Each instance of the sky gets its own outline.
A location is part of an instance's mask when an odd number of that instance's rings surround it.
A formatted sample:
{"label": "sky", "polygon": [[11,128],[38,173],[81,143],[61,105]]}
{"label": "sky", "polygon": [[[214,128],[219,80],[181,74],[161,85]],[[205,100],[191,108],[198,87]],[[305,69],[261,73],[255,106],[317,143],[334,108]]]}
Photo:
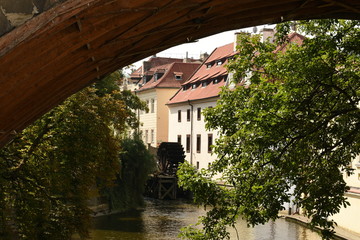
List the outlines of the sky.
{"label": "sky", "polygon": [[[200,54],[207,52],[209,54],[216,48],[230,43],[234,41],[234,36],[235,32],[245,31],[248,32],[253,32],[253,27],[248,28],[240,29],[229,31],[224,32],[207,37],[200,39],[194,43],[188,43],[180,45],[173,47],[161,52],[160,52],[155,55],[159,57],[178,58],[182,58],[186,57],[186,52],[188,52],[188,58],[199,58]],[[143,61],[149,58],[149,57],[135,63],[134,64],[137,68],[141,65]],[[257,33],[264,27],[262,26],[257,26]],[[274,27],[274,25],[270,25],[269,27]]]}

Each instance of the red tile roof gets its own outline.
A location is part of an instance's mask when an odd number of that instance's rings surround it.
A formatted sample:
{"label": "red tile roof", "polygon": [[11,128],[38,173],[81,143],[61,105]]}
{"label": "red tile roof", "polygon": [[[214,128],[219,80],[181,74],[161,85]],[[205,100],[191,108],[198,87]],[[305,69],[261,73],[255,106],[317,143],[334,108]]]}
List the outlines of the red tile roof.
{"label": "red tile roof", "polygon": [[139,68],[134,71],[130,74],[130,78],[141,78],[142,76],[142,66],[139,67]]}
{"label": "red tile roof", "polygon": [[[154,68],[154,67],[163,65],[175,62],[183,62],[183,59],[175,58],[154,57],[153,57],[151,57],[147,62],[149,63],[150,67],[150,68]],[[143,73],[143,66],[140,66],[139,68],[130,74],[130,78],[141,78]]]}
{"label": "red tile roof", "polygon": [[[207,59],[187,82],[183,84],[183,89],[179,90],[170,100],[167,104],[173,104],[196,100],[205,99],[219,96],[220,88],[226,84],[224,78],[227,77],[227,70],[225,67],[228,61],[227,60],[239,52],[234,51],[234,43],[231,43],[224,46],[216,48],[210,55]],[[305,37],[297,33],[292,33],[289,37],[289,41],[291,42],[300,44],[304,41]],[[214,78],[220,78],[223,80],[217,84],[212,83],[205,87],[202,87],[200,83]],[[283,45],[278,47],[275,51],[285,51],[287,43]],[[195,83],[200,84],[195,89],[191,89],[191,85]],[[221,65],[216,65],[219,60],[223,61]],[[211,68],[207,68],[208,64],[212,64]],[[187,90],[183,90],[185,86],[189,86]]]}
{"label": "red tile roof", "polygon": [[[167,104],[172,104],[185,102],[194,100],[205,99],[218,96],[221,89],[219,88],[225,85],[227,74],[227,70],[225,67],[228,58],[236,54],[234,50],[234,43],[231,43],[224,46],[216,48],[210,55],[208,58],[199,68],[188,81],[183,84],[183,88],[178,91],[170,100]],[[206,81],[208,82],[208,86],[202,86],[202,82]],[[216,83],[212,80],[217,79],[221,79],[221,82]],[[216,61],[222,60],[221,65],[217,65]],[[196,88],[192,89],[192,84],[197,84]],[[211,68],[206,67],[210,64],[212,64]],[[188,89],[184,91],[184,87],[187,87]]]}
{"label": "red tile roof", "polygon": [[[190,77],[196,70],[200,65],[200,63],[190,63],[176,62],[172,63],[154,67],[148,70],[151,72],[163,72],[165,69],[165,72],[163,76],[155,81],[154,76],[152,76],[150,80],[137,91],[141,91],[153,88],[180,88],[182,83],[186,82]],[[182,75],[182,80],[176,80],[174,75]]]}
{"label": "red tile roof", "polygon": [[[305,39],[306,38],[302,35],[295,32],[291,33],[288,37],[289,42],[298,44],[302,44]],[[286,49],[286,46],[289,44],[285,43],[280,46],[279,45],[275,51],[276,52],[282,51],[283,53]]]}

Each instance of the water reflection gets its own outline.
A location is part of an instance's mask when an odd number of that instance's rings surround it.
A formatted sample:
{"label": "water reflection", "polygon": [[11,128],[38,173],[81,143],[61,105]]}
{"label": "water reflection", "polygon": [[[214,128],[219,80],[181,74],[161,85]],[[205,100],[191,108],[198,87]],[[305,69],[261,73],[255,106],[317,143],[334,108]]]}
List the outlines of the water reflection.
{"label": "water reflection", "polygon": [[[184,200],[168,201],[154,200],[146,199],[146,209],[107,216],[97,217],[94,221],[94,228],[91,233],[91,240],[154,240],[169,240],[176,239],[181,227],[196,223],[199,216],[203,215],[206,211],[198,208],[189,202]],[[297,224],[282,219],[252,228],[248,228],[245,222],[240,219],[236,227],[240,240],[320,240],[319,235]],[[235,229],[231,229],[231,239],[237,240]]]}

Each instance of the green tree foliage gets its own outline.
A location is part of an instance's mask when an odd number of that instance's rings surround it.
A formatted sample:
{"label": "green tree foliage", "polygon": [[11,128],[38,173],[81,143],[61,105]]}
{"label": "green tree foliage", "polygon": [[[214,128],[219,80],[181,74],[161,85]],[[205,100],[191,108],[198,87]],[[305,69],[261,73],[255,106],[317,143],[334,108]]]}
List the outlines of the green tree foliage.
{"label": "green tree foliage", "polygon": [[87,206],[91,188],[96,185],[96,179],[100,178],[108,182],[114,179],[116,171],[119,167],[118,154],[120,149],[119,141],[114,134],[114,129],[121,132],[124,128],[126,116],[123,103],[109,95],[102,97],[97,96],[94,89],[88,88],[71,97],[62,104],[51,111],[22,132],[5,148],[1,152],[1,202],[1,234],[13,227],[21,239],[69,239],[74,232],[78,232],[82,236],[86,236],[89,222],[90,211]]}
{"label": "green tree foliage", "polygon": [[143,195],[146,182],[150,173],[153,173],[156,167],[156,163],[153,154],[152,156],[139,136],[135,136],[134,138],[126,138],[121,141],[121,147],[122,151],[120,155],[121,165],[121,170],[117,176],[114,186],[105,188],[103,192],[104,196],[106,196],[109,203],[110,210],[114,211],[118,211],[136,208],[143,205]]}
{"label": "green tree foliage", "polygon": [[139,127],[140,123],[137,115],[137,111],[141,110],[148,111],[148,108],[146,102],[142,101],[135,95],[129,90],[124,90],[120,91],[119,86],[125,77],[122,71],[118,70],[111,74],[110,74],[100,81],[95,84],[96,89],[97,89],[96,93],[100,96],[104,96],[106,94],[112,94],[115,99],[122,100],[125,105],[125,110],[127,114],[126,123],[127,127],[132,129],[136,129]]}
{"label": "green tree foliage", "polygon": [[74,95],[42,117],[15,137],[6,147],[0,150],[0,238],[31,239],[57,239],[61,240],[70,239],[73,234],[77,233],[82,237],[87,237],[91,211],[88,207],[88,200],[94,196],[94,190],[112,185],[116,179],[120,168],[119,153],[121,148],[120,143],[120,137],[126,128],[126,123],[132,123],[127,119],[130,111],[121,98],[119,90],[114,81],[118,78],[111,77],[101,84],[97,84],[95,88],[89,87]]}
{"label": "green tree foliage", "polygon": [[[187,227],[182,236],[194,239],[216,239],[229,238],[224,225],[232,226],[240,215],[251,225],[262,224],[271,219],[276,219],[279,211],[283,209],[283,203],[289,202],[291,186],[295,186],[294,195],[296,204],[305,210],[307,216],[311,218],[311,226],[321,226],[324,240],[332,237],[334,222],[330,220],[332,215],[338,213],[341,207],[349,205],[343,193],[347,190],[343,177],[344,172],[351,173],[350,162],[360,152],[360,112],[359,108],[360,92],[360,28],[359,21],[332,20],[313,20],[299,23],[297,28],[308,37],[300,45],[287,42],[291,22],[277,26],[279,38],[286,47],[286,51],[276,51],[276,45],[261,41],[259,36],[241,35],[239,41],[239,54],[229,63],[228,68],[233,74],[237,84],[234,89],[224,88],[216,107],[206,111],[205,116],[208,128],[218,130],[220,135],[213,150],[219,158],[211,165],[211,170],[199,173],[186,163],[179,172],[181,186],[194,191],[196,202],[201,205],[209,205],[213,207],[201,221],[204,227],[201,231]],[[212,176],[220,172],[229,188],[220,187],[213,182]]]}

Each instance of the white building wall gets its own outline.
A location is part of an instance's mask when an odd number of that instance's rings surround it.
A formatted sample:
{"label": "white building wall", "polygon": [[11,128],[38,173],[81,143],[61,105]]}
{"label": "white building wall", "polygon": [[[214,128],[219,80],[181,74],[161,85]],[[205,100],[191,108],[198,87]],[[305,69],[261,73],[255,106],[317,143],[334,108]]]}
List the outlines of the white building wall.
{"label": "white building wall", "polygon": [[[360,234],[360,223],[359,219],[360,213],[360,193],[352,193],[351,192],[344,194],[351,205],[346,208],[342,207],[339,213],[333,216],[333,219],[337,222],[338,226],[357,233]],[[351,166],[354,170],[354,174],[348,176],[344,172],[344,179],[348,186],[356,188],[360,191],[360,156],[357,156],[352,162]]]}
{"label": "white building wall", "polygon": [[350,186],[360,188],[360,156],[357,156],[352,162],[351,166],[354,170],[354,174],[353,174],[349,176],[348,175],[344,173],[344,179],[346,182],[348,186]]}
{"label": "white building wall", "polygon": [[[181,137],[181,143],[184,149],[186,156],[186,160],[199,169],[204,168],[208,168],[209,164],[215,160],[216,156],[210,152],[208,152],[208,134],[212,134],[213,144],[215,143],[215,139],[219,136],[218,135],[217,131],[206,131],[205,126],[204,117],[201,113],[201,118],[202,119],[198,120],[197,115],[197,109],[201,107],[201,111],[206,108],[215,106],[217,98],[214,98],[208,101],[202,101],[190,102],[194,106],[192,107],[187,103],[173,105],[169,105],[169,142],[177,142],[179,134]],[[193,108],[192,114],[193,128],[192,135],[191,132],[191,120],[187,122],[187,110]],[[191,146],[192,150],[186,152],[186,138],[187,134],[191,136]],[[200,152],[197,152],[197,135],[201,136]],[[178,121],[178,111],[181,110],[181,122]]]}

